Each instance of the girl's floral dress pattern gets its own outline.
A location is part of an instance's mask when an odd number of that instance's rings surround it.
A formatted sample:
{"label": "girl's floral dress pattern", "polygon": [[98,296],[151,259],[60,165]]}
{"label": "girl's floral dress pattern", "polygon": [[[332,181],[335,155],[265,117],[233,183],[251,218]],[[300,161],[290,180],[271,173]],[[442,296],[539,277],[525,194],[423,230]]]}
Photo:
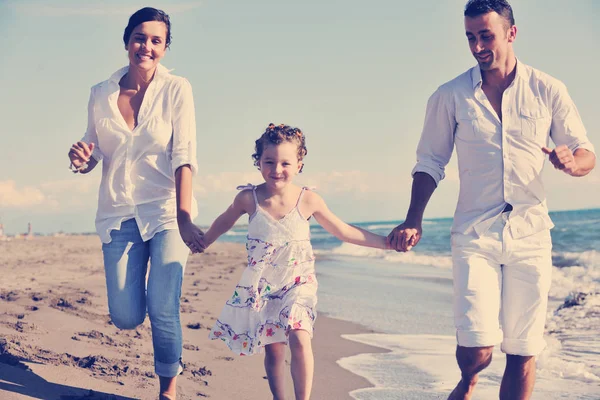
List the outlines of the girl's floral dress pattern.
{"label": "girl's floral dress pattern", "polygon": [[252,189],[255,201],[256,210],[249,220],[247,241],[248,265],[244,272],[231,297],[226,303],[209,335],[210,339],[222,339],[236,354],[247,355],[262,353],[265,345],[280,342],[287,343],[289,330],[300,329],[308,331],[312,338],[314,321],[316,317],[317,290],[318,284],[315,276],[314,257],[310,240],[310,230],[308,221],[299,212],[298,205],[306,187],[303,188],[295,208],[278,221],[258,205],[254,186],[248,185],[237,189]]}

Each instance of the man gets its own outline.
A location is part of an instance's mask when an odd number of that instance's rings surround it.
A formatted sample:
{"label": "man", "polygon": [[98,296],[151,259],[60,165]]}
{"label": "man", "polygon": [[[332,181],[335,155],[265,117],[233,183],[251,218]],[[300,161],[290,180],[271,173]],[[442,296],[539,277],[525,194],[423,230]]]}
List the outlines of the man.
{"label": "man", "polygon": [[[417,151],[417,163],[414,169],[411,201],[405,222],[394,229],[387,238],[391,246],[400,251],[408,251],[420,241],[422,230],[422,219],[427,202],[438,184],[444,177],[444,169],[456,145],[460,182],[460,192],[452,229],[452,247],[454,290],[454,309],[457,343],[456,355],[462,378],[448,399],[471,399],[480,372],[490,364],[494,345],[501,343],[501,350],[508,356],[499,399],[512,400],[530,399],[535,380],[535,358],[545,346],[543,338],[548,293],[551,280],[551,240],[549,231],[553,226],[548,214],[541,174],[546,154],[554,167],[572,176],[585,176],[595,166],[595,154],[575,106],[561,82],[517,60],[512,47],[517,33],[511,6],[504,0],[470,0],[465,7],[464,19],[469,48],[479,64],[441,87],[429,98],[422,135]],[[555,150],[548,149],[549,138],[556,144]]]}

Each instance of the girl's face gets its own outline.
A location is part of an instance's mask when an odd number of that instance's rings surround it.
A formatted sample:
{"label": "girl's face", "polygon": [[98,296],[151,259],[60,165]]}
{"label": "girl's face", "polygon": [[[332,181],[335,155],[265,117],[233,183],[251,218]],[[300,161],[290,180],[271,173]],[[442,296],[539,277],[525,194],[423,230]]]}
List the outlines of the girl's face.
{"label": "girl's face", "polygon": [[275,145],[267,145],[264,149],[259,164],[261,173],[267,185],[274,189],[279,189],[292,182],[293,178],[298,174],[302,166],[302,162],[298,160],[298,144],[290,142],[282,142],[281,144]]}
{"label": "girl's face", "polygon": [[164,22],[154,21],[148,21],[142,23],[137,26],[133,30],[126,48],[131,66],[146,71],[152,71],[158,64],[160,60],[165,55],[166,49],[166,42],[167,28]]}

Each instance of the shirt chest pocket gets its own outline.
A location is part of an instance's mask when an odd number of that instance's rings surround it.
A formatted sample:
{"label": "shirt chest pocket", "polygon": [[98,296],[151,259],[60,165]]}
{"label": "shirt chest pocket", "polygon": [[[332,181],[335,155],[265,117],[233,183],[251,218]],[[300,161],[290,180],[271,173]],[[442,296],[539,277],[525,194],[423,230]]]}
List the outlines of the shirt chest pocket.
{"label": "shirt chest pocket", "polygon": [[455,133],[455,137],[459,140],[470,142],[488,142],[496,134],[497,128],[493,121],[486,117],[482,111],[476,108],[467,108],[469,109],[460,110],[457,116],[457,125]]}
{"label": "shirt chest pocket", "polygon": [[531,140],[543,142],[549,133],[551,122],[550,116],[545,108],[539,104],[534,107],[528,108],[521,108],[520,113],[521,133],[523,137]]}

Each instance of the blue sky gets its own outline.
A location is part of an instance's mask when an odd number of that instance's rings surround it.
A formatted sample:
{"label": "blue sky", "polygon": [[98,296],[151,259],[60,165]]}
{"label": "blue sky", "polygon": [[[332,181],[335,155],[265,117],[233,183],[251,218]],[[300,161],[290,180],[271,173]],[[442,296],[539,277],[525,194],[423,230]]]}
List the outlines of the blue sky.
{"label": "blue sky", "polygon": [[[299,183],[316,186],[332,210],[347,221],[403,220],[409,200],[412,169],[428,96],[440,85],[474,65],[464,33],[462,12],[464,0],[388,0],[367,1],[345,0],[269,1],[225,0],[140,2],[136,1],[0,0],[0,35],[4,38],[0,79],[0,217],[8,232],[24,231],[29,220],[37,232],[93,231],[100,170],[83,177],[68,172],[67,150],[84,133],[90,86],[107,78],[127,61],[121,37],[128,18],[136,10],[149,4],[171,14],[173,43],[162,64],[191,81],[196,105],[200,172],[193,183],[200,206],[199,223],[208,224],[231,202],[238,184],[261,181],[251,162],[253,143],[269,122],[286,123],[302,128],[307,137],[308,153]],[[592,142],[600,148],[599,80],[595,78],[600,60],[600,1],[512,0],[518,33],[515,47],[518,58],[564,81],[577,105]],[[600,207],[600,167],[587,177],[574,179],[547,167],[545,177],[550,210]],[[454,159],[448,167],[448,175],[432,198],[425,217],[452,216],[459,187]]]}

